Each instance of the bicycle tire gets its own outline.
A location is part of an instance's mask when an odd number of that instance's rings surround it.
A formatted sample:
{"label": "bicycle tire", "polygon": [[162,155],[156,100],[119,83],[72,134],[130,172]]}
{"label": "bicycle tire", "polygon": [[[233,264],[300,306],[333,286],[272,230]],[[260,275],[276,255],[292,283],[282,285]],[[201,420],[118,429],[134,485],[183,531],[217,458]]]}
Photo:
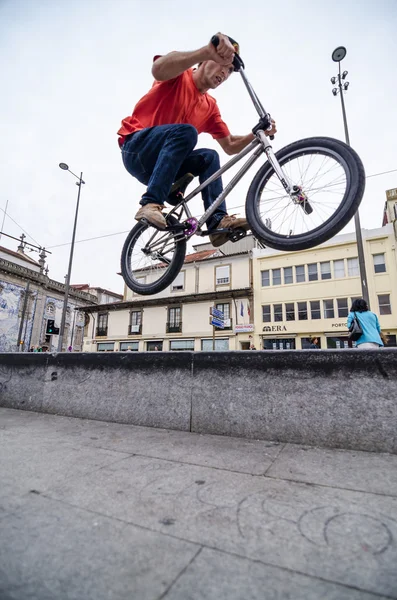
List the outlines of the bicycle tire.
{"label": "bicycle tire", "polygon": [[307,232],[291,236],[285,234],[281,235],[274,232],[262,222],[259,212],[259,197],[271,176],[274,175],[274,171],[268,160],[257,172],[248,190],[246,201],[246,214],[248,222],[254,235],[265,245],[278,250],[287,251],[295,251],[304,250],[318,245],[330,239],[345,227],[354,215],[362,199],[365,188],[365,171],[361,160],[357,154],[351,147],[339,140],[325,137],[315,137],[301,140],[288,145],[277,152],[276,156],[281,166],[293,158],[307,155],[309,151],[330,156],[344,165],[346,175],[347,185],[342,202],[332,215],[321,225]]}
{"label": "bicycle tire", "polygon": [[[155,234],[154,228],[147,224],[139,221],[130,232],[127,237],[124,243],[121,255],[121,272],[126,285],[134,292],[141,295],[151,295],[162,291],[172,283],[182,268],[185,259],[186,251],[186,238],[179,232],[175,241],[175,249],[169,266],[165,268],[164,274],[155,282],[139,283],[134,276],[133,271],[130,266],[130,258],[136,244],[139,239],[148,229],[152,229]],[[173,216],[166,216],[167,224],[172,225],[179,223]],[[164,236],[165,231],[157,230],[159,236]],[[169,233],[172,237],[172,232]]]}

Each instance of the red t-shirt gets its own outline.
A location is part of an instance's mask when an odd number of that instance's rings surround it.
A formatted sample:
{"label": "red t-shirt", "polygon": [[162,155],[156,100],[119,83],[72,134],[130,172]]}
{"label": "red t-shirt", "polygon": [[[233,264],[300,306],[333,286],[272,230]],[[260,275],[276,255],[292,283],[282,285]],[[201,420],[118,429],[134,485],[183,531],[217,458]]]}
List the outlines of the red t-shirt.
{"label": "red t-shirt", "polygon": [[122,145],[126,135],[149,127],[170,124],[189,124],[195,127],[199,133],[205,132],[211,134],[214,139],[224,138],[230,135],[230,131],[222,119],[215,99],[207,93],[200,93],[193,80],[193,70],[189,69],[174,79],[163,81],[155,81],[149,92],[137,103],[131,116],[124,118],[121,127],[118,131],[120,147]]}

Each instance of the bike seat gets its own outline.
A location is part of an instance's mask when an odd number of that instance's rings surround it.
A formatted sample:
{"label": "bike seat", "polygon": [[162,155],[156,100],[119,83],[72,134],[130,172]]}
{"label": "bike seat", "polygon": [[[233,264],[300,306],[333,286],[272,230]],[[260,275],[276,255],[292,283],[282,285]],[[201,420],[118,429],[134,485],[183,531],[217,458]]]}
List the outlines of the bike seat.
{"label": "bike seat", "polygon": [[188,186],[194,178],[194,175],[191,173],[186,173],[173,184],[171,188],[170,192],[166,200],[166,202],[174,206],[178,205],[180,203],[184,196],[185,191]]}

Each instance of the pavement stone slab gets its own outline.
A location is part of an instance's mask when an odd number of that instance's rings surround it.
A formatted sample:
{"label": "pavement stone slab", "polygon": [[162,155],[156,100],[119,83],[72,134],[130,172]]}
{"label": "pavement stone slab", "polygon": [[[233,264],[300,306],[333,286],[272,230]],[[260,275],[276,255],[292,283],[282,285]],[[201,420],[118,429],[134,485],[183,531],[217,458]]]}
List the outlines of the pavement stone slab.
{"label": "pavement stone slab", "polygon": [[324,581],[254,561],[209,549],[205,547],[178,579],[165,596],[164,600],[295,600],[380,600],[384,597]]}
{"label": "pavement stone slab", "polygon": [[2,600],[124,600],[155,600],[166,590],[199,550],[198,546],[95,514],[31,493],[17,512],[0,521],[0,596]]}
{"label": "pavement stone slab", "polygon": [[[69,443],[60,438],[47,440],[45,435],[34,440],[29,439],[29,435],[19,435],[2,431],[0,437],[0,443],[1,447],[0,456],[1,487],[7,484],[22,493],[35,489],[43,491],[48,487],[71,477],[87,473],[129,456],[130,454]],[[0,490],[0,499],[5,494]]]}
{"label": "pavement stone slab", "polygon": [[[60,433],[64,441],[72,443],[76,446],[84,445],[131,454],[135,454],[236,471],[253,474],[265,474],[285,444],[215,435],[210,436],[186,432],[88,420],[43,414],[31,413],[34,417],[34,429],[30,428],[28,419],[18,419],[20,411],[9,409],[0,409],[8,412],[3,433],[0,425],[0,436],[12,437],[16,435],[19,442],[23,436],[27,438],[27,443],[31,444],[36,440],[59,440]],[[0,411],[0,423],[4,420]]]}
{"label": "pavement stone slab", "polygon": [[197,543],[332,581],[361,588],[366,591],[397,596],[397,498],[291,482],[134,456],[89,475],[65,482],[51,489],[49,495],[71,503]]}
{"label": "pavement stone slab", "polygon": [[381,494],[397,496],[397,455],[382,453],[376,453],[356,451],[334,450],[287,444],[279,454],[266,474],[268,476],[288,480],[308,482],[335,487],[358,490]]}

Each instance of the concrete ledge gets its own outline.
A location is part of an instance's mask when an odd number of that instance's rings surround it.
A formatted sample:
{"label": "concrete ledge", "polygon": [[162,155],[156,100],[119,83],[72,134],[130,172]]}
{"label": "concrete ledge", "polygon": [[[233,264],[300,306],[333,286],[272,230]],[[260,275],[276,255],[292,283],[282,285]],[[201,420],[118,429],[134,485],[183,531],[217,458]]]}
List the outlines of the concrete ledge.
{"label": "concrete ledge", "polygon": [[0,354],[0,406],[99,420],[190,431],[340,448],[397,453],[397,348],[373,351],[350,350],[200,353],[185,352],[171,353],[130,353]]}

